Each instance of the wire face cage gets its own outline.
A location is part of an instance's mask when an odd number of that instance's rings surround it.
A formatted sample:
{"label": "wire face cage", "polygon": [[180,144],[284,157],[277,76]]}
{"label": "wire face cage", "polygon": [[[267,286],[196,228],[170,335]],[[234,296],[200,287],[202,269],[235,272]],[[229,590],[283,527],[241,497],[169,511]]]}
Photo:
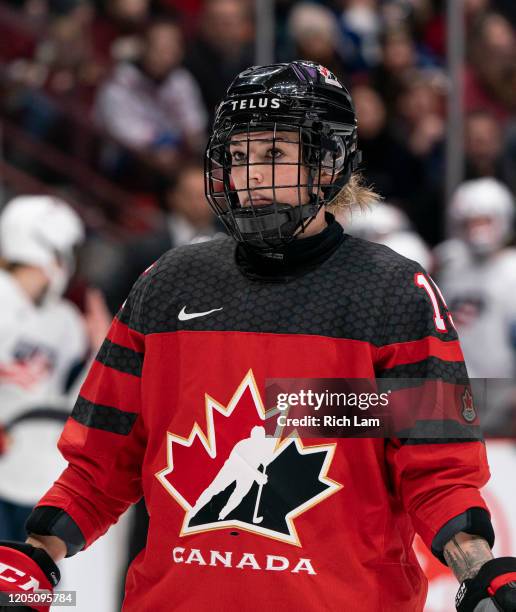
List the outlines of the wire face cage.
{"label": "wire face cage", "polygon": [[292,240],[298,232],[303,232],[323,205],[330,202],[349,178],[349,174],[344,171],[349,160],[345,136],[351,135],[351,125],[348,134],[331,133],[320,121],[308,126],[284,122],[247,122],[225,125],[215,130],[208,145],[206,156],[206,192],[210,205],[235,238],[261,247],[276,247]]}

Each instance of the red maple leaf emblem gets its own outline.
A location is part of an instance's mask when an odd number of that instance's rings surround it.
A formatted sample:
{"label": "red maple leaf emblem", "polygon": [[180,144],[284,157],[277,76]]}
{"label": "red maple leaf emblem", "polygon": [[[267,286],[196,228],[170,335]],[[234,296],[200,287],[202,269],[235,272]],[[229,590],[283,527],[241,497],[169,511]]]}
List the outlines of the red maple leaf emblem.
{"label": "red maple leaf emblem", "polygon": [[463,404],[465,409],[469,410],[473,410],[474,407],[473,402],[473,398],[469,390],[470,389],[466,389],[463,395]]}

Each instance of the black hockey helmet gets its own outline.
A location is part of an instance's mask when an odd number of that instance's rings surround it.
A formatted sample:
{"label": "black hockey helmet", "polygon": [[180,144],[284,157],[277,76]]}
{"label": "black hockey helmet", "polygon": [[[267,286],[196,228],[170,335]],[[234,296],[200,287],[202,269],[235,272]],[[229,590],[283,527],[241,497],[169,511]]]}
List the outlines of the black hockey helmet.
{"label": "black hockey helmet", "polygon": [[[253,66],[238,75],[228,89],[224,99],[217,108],[212,133],[207,146],[205,161],[205,186],[207,199],[214,211],[235,239],[265,248],[276,247],[289,243],[299,231],[303,231],[323,205],[330,203],[349,180],[351,174],[359,165],[361,156],[357,148],[357,122],[351,97],[347,90],[327,68],[309,61],[296,61],[265,66]],[[249,148],[252,141],[268,141],[274,149],[279,131],[293,133],[290,142],[298,143],[298,157],[296,163],[270,160],[272,167],[272,185],[249,186]],[[232,162],[230,151],[230,143],[246,147],[247,183],[244,188],[236,188],[231,178]],[[274,184],[275,167],[286,163],[297,166],[297,181],[295,185]],[[298,201],[296,207],[276,200],[276,190],[281,187],[297,187]],[[271,204],[258,206],[252,203],[262,188],[275,194]],[[301,166],[308,168],[308,178],[301,184]],[[240,204],[239,192],[245,192],[246,206]],[[263,138],[263,132],[271,133],[270,137]]]}

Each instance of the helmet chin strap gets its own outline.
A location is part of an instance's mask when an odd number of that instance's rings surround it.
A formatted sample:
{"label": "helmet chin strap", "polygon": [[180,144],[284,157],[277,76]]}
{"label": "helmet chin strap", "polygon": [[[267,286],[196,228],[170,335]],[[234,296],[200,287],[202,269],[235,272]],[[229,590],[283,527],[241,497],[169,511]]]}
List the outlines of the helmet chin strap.
{"label": "helmet chin strap", "polygon": [[236,225],[245,241],[250,243],[256,248],[267,250],[276,249],[295,239],[299,233],[299,228],[306,228],[317,215],[323,204],[314,189],[314,173],[310,172],[308,178],[309,203],[292,205],[276,202],[258,208],[244,207],[233,211],[234,220]]}
{"label": "helmet chin strap", "polygon": [[257,209],[243,208],[233,211],[235,223],[246,242],[248,241],[258,248],[268,249],[277,247],[285,244],[285,237],[290,237],[290,241],[295,239],[295,233],[305,222],[313,219],[318,212],[320,207],[312,203],[292,205],[273,202]]}

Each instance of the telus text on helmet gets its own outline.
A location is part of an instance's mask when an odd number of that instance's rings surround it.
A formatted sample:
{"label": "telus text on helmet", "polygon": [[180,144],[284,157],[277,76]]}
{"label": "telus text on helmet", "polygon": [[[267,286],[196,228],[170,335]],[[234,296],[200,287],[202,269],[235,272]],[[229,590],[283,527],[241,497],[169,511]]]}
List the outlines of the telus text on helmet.
{"label": "telus text on helmet", "polygon": [[280,100],[277,98],[273,98],[262,97],[258,98],[251,98],[234,101],[231,102],[233,112],[238,109],[239,110],[261,108],[269,108],[276,109],[280,107]]}

